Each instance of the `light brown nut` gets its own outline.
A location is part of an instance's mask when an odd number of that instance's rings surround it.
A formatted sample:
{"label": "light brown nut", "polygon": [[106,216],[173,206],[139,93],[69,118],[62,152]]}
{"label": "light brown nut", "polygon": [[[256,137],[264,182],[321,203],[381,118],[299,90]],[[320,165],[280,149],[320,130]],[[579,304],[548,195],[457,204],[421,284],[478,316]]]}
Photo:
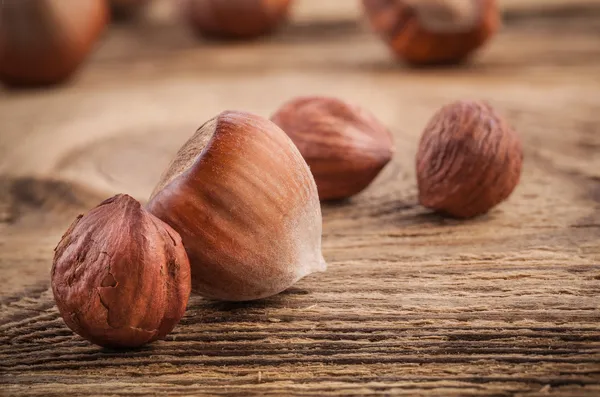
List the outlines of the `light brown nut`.
{"label": "light brown nut", "polygon": [[281,127],[297,146],[309,166],[315,179],[321,200],[343,199],[359,193],[368,186],[391,159],[394,151],[392,136],[388,129],[369,112],[360,107],[346,103],[336,98],[324,97],[301,97],[292,100],[282,106],[272,117],[272,121]]}
{"label": "light brown nut", "polygon": [[105,0],[79,0],[75,1],[53,0],[5,0],[0,3],[0,80],[10,86],[30,86],[54,84],[64,81],[72,75],[89,55],[100,36],[108,20],[109,14]]}
{"label": "light brown nut", "polygon": [[226,111],[204,124],[180,150],[157,186],[148,204],[148,210],[180,232],[191,263],[193,290],[208,298],[230,301],[245,301],[263,298],[279,293],[310,273],[325,270],[326,265],[321,252],[322,220],[316,185],[307,165],[292,142],[279,127],[265,118],[245,112]]}

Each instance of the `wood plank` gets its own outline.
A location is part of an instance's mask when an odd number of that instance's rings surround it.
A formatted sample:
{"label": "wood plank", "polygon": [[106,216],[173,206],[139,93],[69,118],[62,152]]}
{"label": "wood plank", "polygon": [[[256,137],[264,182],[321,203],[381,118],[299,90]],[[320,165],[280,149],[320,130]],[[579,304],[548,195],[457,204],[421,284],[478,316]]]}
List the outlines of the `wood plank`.
{"label": "wood plank", "polygon": [[[354,6],[320,9],[305,3],[292,25],[265,41],[228,45],[197,41],[158,7],[153,17],[133,27],[113,27],[87,66],[72,84],[50,90],[20,92],[0,91],[0,386],[7,395],[274,395],[331,396],[349,395],[592,396],[600,395],[600,85],[600,23],[593,13],[555,14],[515,10],[501,34],[466,68],[414,71],[394,62],[381,42],[351,15]],[[127,192],[144,201],[171,155],[202,122],[225,108],[245,109],[267,116],[283,101],[297,94],[331,94],[368,107],[393,129],[397,151],[393,162],[367,191],[346,203],[324,206],[324,254],[330,265],[328,272],[308,277],[286,292],[263,301],[243,304],[216,303],[192,297],[184,320],[166,340],[134,351],[120,352],[97,348],[71,333],[58,316],[48,284],[53,249],[71,219],[115,192]],[[469,221],[448,220],[419,207],[416,200],[414,157],[420,132],[434,110],[450,100],[470,97],[487,99],[506,115],[523,138],[526,154],[523,180],[512,198],[485,216]]]}

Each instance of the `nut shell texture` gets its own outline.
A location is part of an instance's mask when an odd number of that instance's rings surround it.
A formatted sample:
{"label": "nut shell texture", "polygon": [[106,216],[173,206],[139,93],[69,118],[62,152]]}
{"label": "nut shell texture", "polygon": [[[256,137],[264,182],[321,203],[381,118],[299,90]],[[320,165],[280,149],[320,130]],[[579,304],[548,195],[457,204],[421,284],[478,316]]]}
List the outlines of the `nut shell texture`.
{"label": "nut shell texture", "polygon": [[493,36],[500,26],[500,14],[496,0],[363,0],[364,9],[373,28],[389,45],[394,53],[409,64],[418,65],[457,63],[464,60]]}
{"label": "nut shell texture", "polygon": [[155,190],[148,205],[148,210],[180,232],[191,263],[193,290],[208,298],[231,301],[244,301],[263,298],[279,293],[309,273],[325,270],[326,266],[321,253],[321,238],[322,220],[316,185],[307,165],[289,138],[274,124],[268,120],[248,113],[226,111],[203,125],[181,149]]}
{"label": "nut shell texture", "polygon": [[60,82],[71,76],[89,54],[108,21],[109,13],[105,0],[79,0],[75,1],[53,0],[4,0],[0,6],[0,80],[10,85],[46,85]]}
{"label": "nut shell texture", "polygon": [[317,184],[320,200],[326,200],[347,198],[358,193],[367,187],[391,159],[393,154],[393,143],[391,133],[374,116],[362,108],[348,104],[335,98],[319,97],[301,97],[286,103],[272,117],[272,121],[282,128],[296,145],[310,167]]}
{"label": "nut shell texture", "polygon": [[465,218],[476,216],[484,213],[507,198],[519,182],[523,157],[521,141],[515,131],[485,102],[461,101],[443,107],[432,119],[427,126],[422,136],[418,151],[416,164],[420,203],[425,206],[456,217]]}
{"label": "nut shell texture", "polygon": [[287,16],[292,0],[180,0],[183,15],[197,32],[205,36],[235,39],[250,38],[268,33],[275,29]]}
{"label": "nut shell texture", "polygon": [[93,343],[107,347],[135,347],[163,338],[170,332],[183,316],[191,289],[191,279],[189,263],[179,235],[167,225],[143,209],[137,201],[127,195],[119,195],[105,201],[85,215],[78,217],[65,234],[56,248],[52,273],[52,287],[57,306],[65,322],[72,330]]}

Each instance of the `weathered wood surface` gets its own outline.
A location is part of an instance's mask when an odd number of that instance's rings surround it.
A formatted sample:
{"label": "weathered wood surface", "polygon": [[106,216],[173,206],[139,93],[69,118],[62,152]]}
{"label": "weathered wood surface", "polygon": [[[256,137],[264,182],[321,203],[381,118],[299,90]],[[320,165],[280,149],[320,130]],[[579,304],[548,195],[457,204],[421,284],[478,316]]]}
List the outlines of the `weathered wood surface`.
{"label": "weathered wood surface", "polygon": [[[299,19],[279,35],[258,43],[230,45],[199,43],[164,18],[111,30],[86,69],[67,87],[35,92],[0,92],[0,395],[290,395],[345,395],[600,396],[600,24],[595,1],[570,2],[570,13],[543,12],[541,18],[520,2],[505,2],[510,16],[502,33],[468,68],[416,71],[394,64],[383,45],[363,27],[351,21],[357,10],[340,0],[312,23],[309,5],[299,11]],[[315,93],[335,95],[368,107],[393,129],[398,150],[394,161],[369,190],[346,203],[324,206],[324,254],[330,265],[329,272],[311,276],[279,296],[250,304],[224,304],[192,298],[185,318],[168,339],[136,351],[118,352],[100,349],[71,334],[57,314],[48,285],[53,248],[72,218],[114,192],[127,192],[145,200],[170,156],[198,125],[224,108],[249,110],[267,116],[284,100],[295,95]],[[413,161],[420,131],[434,110],[450,100],[471,97],[488,99],[509,118],[523,137],[526,156],[522,182],[510,200],[482,218],[461,222],[443,218],[417,206]]]}

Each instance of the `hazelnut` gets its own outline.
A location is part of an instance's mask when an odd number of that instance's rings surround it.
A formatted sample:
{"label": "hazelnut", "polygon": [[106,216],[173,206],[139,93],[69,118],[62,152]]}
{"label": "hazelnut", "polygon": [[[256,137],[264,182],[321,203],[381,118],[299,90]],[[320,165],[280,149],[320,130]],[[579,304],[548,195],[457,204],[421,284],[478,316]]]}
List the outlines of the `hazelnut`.
{"label": "hazelnut", "polygon": [[291,0],[180,0],[183,15],[194,29],[202,35],[211,37],[237,39],[251,38],[263,35],[272,31],[286,18],[291,4]]}
{"label": "hazelnut", "polygon": [[523,156],[521,141],[512,128],[486,102],[460,101],[445,106],[436,113],[425,129],[419,145],[416,161],[417,176],[420,202],[423,206],[460,218],[467,218],[483,214],[507,198],[519,182]]}
{"label": "hazelnut", "polygon": [[14,86],[43,85],[58,83],[70,77],[90,53],[108,20],[108,11],[105,0],[79,0],[75,1],[53,0],[5,0],[0,3],[0,80],[6,84]]}
{"label": "hazelnut", "polygon": [[410,64],[417,65],[457,63],[462,61],[494,35],[500,26],[500,14],[496,0],[363,0],[364,8],[374,30],[383,37],[397,56]]}
{"label": "hazelnut", "polygon": [[163,338],[170,332],[183,316],[191,289],[189,263],[179,235],[170,227],[143,209],[139,202],[126,195],[118,195],[105,201],[85,215],[80,215],[72,224],[56,247],[51,277],[54,296],[58,308],[68,327],[84,338],[98,345],[108,347],[135,347]]}
{"label": "hazelnut", "polygon": [[208,298],[231,301],[245,301],[263,298],[279,293],[312,272],[325,270],[326,265],[321,252],[322,220],[316,185],[307,165],[293,143],[282,130],[269,120],[249,113],[226,111],[204,124],[180,150],[155,189],[147,206],[150,212],[170,225],[180,233],[189,257],[192,271],[192,287],[194,291]]}
{"label": "hazelnut", "polygon": [[282,106],[271,118],[273,122],[283,129],[296,145],[309,166],[316,182],[320,200],[342,199],[357,194],[368,186],[391,159],[394,151],[391,133],[371,113],[357,106],[346,103],[338,99],[325,97],[301,97],[292,100]]}

